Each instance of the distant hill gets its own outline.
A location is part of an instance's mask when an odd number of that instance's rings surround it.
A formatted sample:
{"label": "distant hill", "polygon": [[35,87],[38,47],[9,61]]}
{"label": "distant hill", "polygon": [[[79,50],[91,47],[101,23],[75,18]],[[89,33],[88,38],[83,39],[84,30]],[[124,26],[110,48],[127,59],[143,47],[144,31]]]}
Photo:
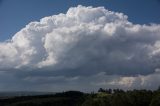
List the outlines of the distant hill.
{"label": "distant hill", "polygon": [[0,98],[12,97],[19,96],[28,96],[41,95],[54,94],[56,93],[52,92],[43,92],[29,91],[7,91],[3,92],[0,92]]}
{"label": "distant hill", "polygon": [[81,106],[79,105],[85,101],[84,96],[85,94],[81,92],[77,91],[70,91],[66,92],[53,94],[42,95],[30,96],[20,96],[9,98],[1,98],[0,101],[0,106],[78,106],[76,105]]}

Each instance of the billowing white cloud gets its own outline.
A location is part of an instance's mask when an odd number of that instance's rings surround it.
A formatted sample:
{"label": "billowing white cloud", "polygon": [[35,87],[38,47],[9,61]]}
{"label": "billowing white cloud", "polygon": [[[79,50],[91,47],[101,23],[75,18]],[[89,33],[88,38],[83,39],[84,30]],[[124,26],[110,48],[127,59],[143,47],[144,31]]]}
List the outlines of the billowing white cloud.
{"label": "billowing white cloud", "polygon": [[[102,75],[101,76],[101,80],[100,80],[96,82],[92,82],[93,85],[98,86],[108,87],[115,88],[130,89],[157,89],[159,87],[160,83],[159,80],[160,82],[160,70],[158,69],[156,69],[156,71],[154,73],[146,75],[129,76],[121,76],[119,75],[115,76],[111,75],[113,76],[108,76],[104,74]],[[109,77],[110,77],[110,79],[106,78]]]}
{"label": "billowing white cloud", "polygon": [[[94,7],[85,7],[80,5],[76,7],[71,7],[66,14],[60,14],[47,17],[41,19],[40,22],[31,22],[18,32],[9,40],[0,43],[0,70],[12,73],[16,77],[18,76],[26,81],[32,80],[38,82],[38,79],[42,79],[51,82],[54,80],[59,81],[66,80],[71,82],[90,75],[91,80],[95,76],[103,72],[108,77],[102,77],[101,83],[94,85],[106,84],[106,79],[108,85],[118,85],[116,86],[126,85],[129,87],[134,87],[141,82],[144,86],[148,87],[147,83],[145,81],[150,82],[151,81],[157,83],[153,80],[155,77],[155,72],[160,66],[160,25],[158,24],[144,25],[134,24],[128,21],[128,17],[122,13],[110,11],[102,7],[92,8]],[[97,77],[95,81],[95,82],[99,79]],[[86,81],[82,82],[82,86]],[[88,79],[87,82],[92,81]],[[143,82],[142,79],[146,80]]]}

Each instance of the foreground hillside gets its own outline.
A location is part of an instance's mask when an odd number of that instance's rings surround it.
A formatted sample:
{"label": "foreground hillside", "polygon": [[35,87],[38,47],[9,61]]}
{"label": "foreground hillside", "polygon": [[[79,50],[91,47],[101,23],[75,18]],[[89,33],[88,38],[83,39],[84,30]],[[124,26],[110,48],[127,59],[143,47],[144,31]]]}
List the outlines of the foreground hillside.
{"label": "foreground hillside", "polygon": [[125,91],[118,89],[113,90],[109,89],[105,90],[103,89],[99,89],[98,93],[89,93],[91,94],[84,93],[77,91],[71,91],[59,93],[48,95],[29,96],[23,96],[19,97],[7,98],[0,99],[0,106],[160,106],[160,90],[153,91],[147,90],[139,90]]}

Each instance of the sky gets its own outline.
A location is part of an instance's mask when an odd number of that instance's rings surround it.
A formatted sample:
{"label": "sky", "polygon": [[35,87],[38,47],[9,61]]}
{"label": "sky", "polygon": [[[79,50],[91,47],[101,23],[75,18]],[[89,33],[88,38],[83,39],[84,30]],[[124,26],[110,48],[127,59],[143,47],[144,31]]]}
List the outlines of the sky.
{"label": "sky", "polygon": [[110,10],[118,12],[121,12],[125,14],[130,18],[128,19],[134,23],[143,24],[156,23],[160,23],[160,16],[159,12],[160,8],[160,1],[158,0],[0,0],[0,41],[3,41],[9,39],[17,32],[27,24],[32,21],[37,21],[46,16],[49,16],[55,14],[61,13],[65,13],[68,9],[69,7],[76,6],[80,4],[84,6],[92,6],[96,7],[99,6],[103,6]]}
{"label": "sky", "polygon": [[107,88],[136,89],[156,89],[160,84],[160,12],[159,14],[160,6],[160,0],[101,0],[0,0],[0,91],[55,91],[53,92],[68,90],[92,91],[102,87]]}

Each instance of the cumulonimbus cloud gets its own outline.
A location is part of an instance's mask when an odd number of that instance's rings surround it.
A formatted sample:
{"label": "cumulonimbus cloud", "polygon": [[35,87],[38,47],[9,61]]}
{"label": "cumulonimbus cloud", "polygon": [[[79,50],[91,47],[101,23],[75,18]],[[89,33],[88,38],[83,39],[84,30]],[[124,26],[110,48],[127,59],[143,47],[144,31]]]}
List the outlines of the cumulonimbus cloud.
{"label": "cumulonimbus cloud", "polygon": [[144,25],[134,24],[128,21],[128,17],[122,13],[110,11],[102,7],[92,8],[94,7],[85,7],[80,5],[76,7],[72,7],[68,10],[66,14],[60,14],[47,17],[41,19],[40,22],[31,22],[18,32],[9,40],[0,43],[0,70],[7,70],[11,69],[16,70],[30,70],[29,73],[43,72],[47,77],[47,73],[52,73],[53,75],[72,76],[77,76],[94,75],[103,72],[107,75],[123,75],[127,76],[140,75],[146,75],[152,73],[156,70],[160,68],[160,24]]}

